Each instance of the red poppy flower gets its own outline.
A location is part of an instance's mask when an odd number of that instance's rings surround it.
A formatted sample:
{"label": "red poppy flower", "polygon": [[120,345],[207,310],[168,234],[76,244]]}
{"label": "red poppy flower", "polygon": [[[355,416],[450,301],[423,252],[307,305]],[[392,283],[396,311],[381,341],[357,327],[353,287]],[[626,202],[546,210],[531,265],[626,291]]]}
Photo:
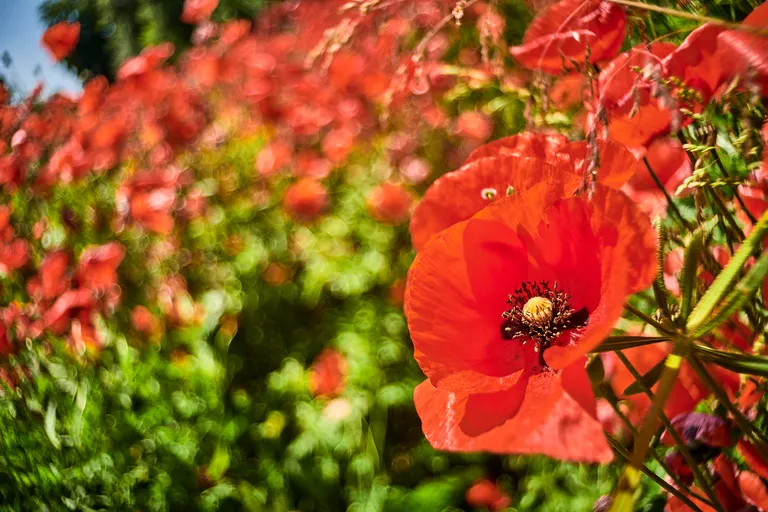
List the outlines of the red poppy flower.
{"label": "red poppy flower", "polygon": [[260,151],[255,163],[255,167],[258,173],[263,177],[268,178],[274,176],[282,169],[288,166],[292,160],[293,154],[292,148],[286,143],[279,140],[276,140],[271,142]]}
{"label": "red poppy flower", "polygon": [[690,33],[682,44],[663,60],[665,75],[669,77],[675,77],[682,81],[685,85],[696,89],[704,95],[703,100],[710,97],[720,85],[723,80],[722,53],[718,43],[718,36],[723,30],[720,26],[707,23]]}
{"label": "red poppy flower", "polygon": [[742,439],[737,442],[737,450],[751,470],[762,477],[768,479],[768,463],[754,444],[750,441]]}
{"label": "red poppy flower", "polygon": [[483,450],[510,453],[539,453],[570,460],[606,461],[613,458],[601,430],[583,356],[611,332],[628,296],[650,285],[655,271],[655,239],[649,221],[623,193],[596,184],[591,203],[584,196],[566,197],[545,180],[521,193],[502,198],[471,217],[442,231],[420,252],[410,270],[405,300],[405,310],[417,360],[429,379],[416,388],[415,401],[428,440],[438,449],[461,451]]}
{"label": "red poppy flower", "polygon": [[572,73],[561,77],[557,80],[548,93],[554,107],[559,110],[567,110],[579,105],[583,106],[585,89],[588,84],[587,77],[582,73]]}
{"label": "red poppy flower", "polygon": [[218,5],[219,0],[185,0],[181,16],[181,21],[188,24],[198,24],[209,19],[211,15]]}
{"label": "red poppy flower", "polygon": [[119,80],[127,80],[131,78],[139,78],[155,70],[173,54],[174,50],[174,46],[170,43],[166,42],[156,46],[145,48],[140,55],[130,58],[123,63],[118,71],[117,76]]}
{"label": "red poppy flower", "polygon": [[747,471],[741,471],[738,477],[738,486],[747,502],[748,502],[762,510],[768,510],[768,492],[763,482],[757,474]]}
{"label": "red poppy flower", "polygon": [[140,171],[122,183],[116,192],[116,202],[120,213],[125,217],[130,217],[133,221],[147,229],[156,233],[167,234],[173,229],[175,223],[173,213],[176,202],[176,195],[180,177],[180,170],[174,167],[170,167],[160,170]]}
{"label": "red poppy flower", "polygon": [[[768,94],[768,38],[751,32],[740,30],[727,30],[717,35],[717,40],[722,56],[723,74],[728,77],[751,74],[753,76],[752,80],[761,86],[764,95]],[[760,28],[768,28],[768,4],[764,3],[758,7],[743,20],[744,25]]]}
{"label": "red poppy flower", "polygon": [[317,153],[311,150],[303,150],[296,157],[296,162],[295,175],[300,177],[322,179],[330,175],[332,168],[331,162],[325,158],[320,157]]}
{"label": "red poppy flower", "polygon": [[7,243],[0,242],[0,273],[7,275],[11,272],[24,266],[27,262],[29,258],[29,246],[25,240],[17,238]]}
{"label": "red poppy flower", "polygon": [[502,490],[493,482],[484,478],[478,480],[466,491],[465,500],[470,506],[479,508],[482,507],[495,511],[504,509],[510,506],[511,502],[510,496]]}
{"label": "red poppy flower", "polygon": [[67,330],[70,320],[82,309],[90,310],[94,304],[94,297],[92,291],[85,289],[80,289],[76,290],[68,290],[61,295],[46,312],[43,318],[43,322],[46,328],[48,328],[55,334],[61,335]]}
{"label": "red poppy flower", "polygon": [[369,195],[367,201],[368,209],[372,217],[380,222],[396,225],[404,222],[408,219],[413,201],[413,195],[401,185],[393,183],[385,182],[373,189]]}
{"label": "red poppy flower", "polygon": [[323,139],[322,146],[323,152],[331,162],[337,164],[345,160],[352,150],[356,141],[356,136],[351,130],[345,129],[337,129],[328,133]]}
{"label": "red poppy flower", "polygon": [[69,259],[66,253],[62,251],[56,251],[45,256],[40,266],[38,277],[29,280],[27,286],[29,294],[47,300],[51,300],[59,296],[70,287],[70,282],[71,278],[66,275],[69,263]]}
{"label": "red poppy flower", "polygon": [[311,222],[317,219],[328,206],[329,198],[328,193],[321,183],[311,178],[304,178],[290,186],[286,192],[283,201],[283,205],[286,212],[294,219],[301,222]]}
{"label": "red poppy flower", "polygon": [[469,163],[480,158],[491,156],[522,156],[534,158],[553,163],[549,161],[557,160],[555,155],[569,144],[568,138],[561,134],[555,132],[549,133],[523,132],[515,135],[495,140],[478,148],[471,153],[465,163]]}
{"label": "red poppy flower", "polygon": [[125,250],[121,243],[115,242],[111,242],[104,245],[90,247],[84,250],[80,257],[77,273],[77,278],[80,286],[95,291],[103,291],[117,284],[117,269],[121,262],[125,254]]}
{"label": "red poppy flower", "polygon": [[593,63],[615,56],[621,46],[625,35],[626,15],[622,8],[616,4],[603,0],[563,0],[541,11],[529,26],[524,36],[522,45],[509,48],[512,54],[524,68],[557,74],[564,70],[573,68],[573,63],[582,64],[586,62],[589,49],[589,61]]}
{"label": "red poppy flower", "polygon": [[41,40],[42,46],[46,48],[54,59],[58,62],[68,56],[73,50],[78,42],[80,34],[80,23],[61,22],[52,26],[45,31]]}
{"label": "red poppy flower", "polygon": [[478,112],[472,111],[464,111],[456,120],[456,132],[460,137],[468,139],[476,143],[480,143],[484,142],[492,135],[493,125],[489,117]]}
{"label": "red poppy flower", "polygon": [[[518,193],[543,183],[555,194],[566,198],[579,188],[589,161],[587,144],[583,142],[569,143],[564,136],[532,133],[522,133],[517,135],[497,140],[483,146],[471,153],[466,163],[456,171],[446,174],[435,181],[415,208],[410,227],[413,246],[418,252],[432,236],[455,223],[469,218],[492,202],[510,193]],[[598,182],[613,188],[620,188],[634,171],[636,161],[629,151],[613,142],[598,141]]]}
{"label": "red poppy flower", "polygon": [[764,394],[764,390],[758,388],[758,382],[754,381],[755,377],[749,378],[745,381],[740,393],[738,401],[739,409],[743,412],[748,412],[758,405]]}
{"label": "red poppy flower", "polygon": [[344,356],[335,350],[330,349],[326,349],[316,358],[312,366],[309,378],[309,389],[313,396],[319,396],[332,397],[341,393],[344,389],[346,385],[347,364]]}
{"label": "red poppy flower", "polygon": [[154,315],[147,307],[138,304],[131,312],[131,320],[134,328],[140,333],[147,335],[155,333],[158,327],[158,322]]}
{"label": "red poppy flower", "polygon": [[[607,114],[609,138],[629,147],[643,146],[655,136],[668,131],[673,119],[670,113],[671,105],[661,104],[661,98],[656,94],[657,84],[643,76],[657,76],[661,79],[663,59],[675,50],[675,45],[667,43],[656,43],[646,46],[640,45],[616,57],[599,73],[596,104],[592,106],[593,112],[603,111]],[[641,69],[643,74],[636,72],[637,67]]]}

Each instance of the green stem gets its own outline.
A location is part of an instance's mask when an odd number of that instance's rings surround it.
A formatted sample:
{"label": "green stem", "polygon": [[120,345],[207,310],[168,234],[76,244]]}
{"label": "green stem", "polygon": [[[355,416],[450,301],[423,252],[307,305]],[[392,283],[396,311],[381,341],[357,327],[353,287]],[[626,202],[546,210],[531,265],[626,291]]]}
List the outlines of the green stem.
{"label": "green stem", "polygon": [[[688,464],[693,474],[694,478],[700,489],[704,491],[715,506],[714,508],[720,512],[724,512],[718,501],[717,497],[714,493],[711,481],[701,469],[693,457],[684,441],[674,427],[669,419],[661,408],[658,415],[666,429],[675,441],[676,446]],[[653,403],[655,400],[655,395],[647,385],[645,384],[641,374],[621,351],[617,351],[616,354],[651,401]]]}
{"label": "green stem", "polygon": [[[695,503],[673,486],[657,475],[649,468],[644,465],[638,468],[638,469],[661,487],[684,503],[695,512],[702,512],[701,508],[696,505]],[[606,436],[609,442],[616,452],[625,459],[627,463],[631,463],[631,456],[623,446],[615,439],[609,435]]]}
{"label": "green stem", "polygon": [[655,173],[646,157],[643,157],[643,161],[648,169],[650,175],[658,189],[664,194],[669,208],[673,211],[683,227],[689,230],[694,229],[683,216],[677,206],[673,201],[671,197]]}
{"label": "green stem", "polygon": [[667,336],[656,337],[648,336],[612,336],[607,338],[597,347],[590,352],[594,353],[607,352],[626,349],[663,342],[675,341],[675,338]]}
{"label": "green stem", "polygon": [[628,311],[642,320],[646,323],[652,326],[662,333],[670,335],[675,337],[679,336],[678,333],[673,332],[672,330],[664,326],[628,302],[625,306],[626,310]]}
{"label": "green stem", "polygon": [[[654,449],[650,451],[652,457],[660,466],[674,481],[678,488],[687,490],[690,495],[708,505],[712,506],[708,499],[696,493],[685,484],[676,473],[669,468],[664,460]],[[608,402],[616,414],[635,439],[637,436],[637,430],[627,417],[618,406],[615,395],[611,397],[605,397]]]}
{"label": "green stem", "polygon": [[657,12],[671,16],[700,22],[701,23],[711,23],[728,29],[749,32],[764,36],[768,36],[768,31],[759,27],[751,26],[720,19],[677,10],[646,3],[629,0],[608,0],[614,3],[625,6],[651,11]]}
{"label": "green stem", "polygon": [[[732,189],[735,197],[739,203],[742,209],[748,217],[752,224],[756,224],[757,220],[754,216],[749,210],[746,206],[741,196],[738,191],[738,187],[733,187]],[[726,169],[718,153],[716,148],[711,149],[711,153],[722,175],[726,178],[730,178],[730,173]]]}
{"label": "green stem", "polygon": [[754,441],[754,445],[764,459],[768,461],[768,451],[766,451],[765,443],[768,442],[763,434],[757,430],[754,426],[730,400],[730,399],[720,386],[716,383],[705,367],[695,354],[691,354],[688,359],[689,363],[697,374],[705,384],[713,393],[718,400],[729,412],[741,430]]}

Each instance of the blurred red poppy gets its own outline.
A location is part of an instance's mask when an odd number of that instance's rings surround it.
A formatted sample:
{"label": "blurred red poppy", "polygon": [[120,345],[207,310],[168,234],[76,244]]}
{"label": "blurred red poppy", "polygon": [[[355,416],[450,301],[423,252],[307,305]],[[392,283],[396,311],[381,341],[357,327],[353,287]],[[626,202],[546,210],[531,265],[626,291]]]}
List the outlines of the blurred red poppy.
{"label": "blurred red poppy", "polygon": [[510,496],[505,492],[499,488],[497,484],[487,479],[483,478],[478,480],[466,491],[465,500],[470,506],[479,508],[482,507],[495,511],[501,510],[510,506],[511,502]]}
{"label": "blurred red poppy", "polygon": [[[723,73],[727,78],[741,75],[743,79],[758,84],[764,95],[768,94],[768,38],[745,30],[727,30],[717,35],[717,40],[722,56],[721,63],[723,67]],[[768,4],[763,3],[745,18],[742,23],[749,26],[759,28],[768,28]]]}
{"label": "blurred red poppy", "polygon": [[293,155],[293,151],[290,145],[280,140],[274,140],[268,144],[260,151],[254,164],[257,171],[262,177],[268,178],[275,175],[287,166],[291,162]]}
{"label": "blurred red poppy", "polygon": [[557,74],[566,69],[572,69],[575,64],[585,64],[589,53],[589,61],[593,63],[614,57],[619,50],[624,38],[627,18],[623,9],[617,4],[604,0],[563,0],[547,7],[541,11],[529,26],[524,36],[522,45],[509,48],[512,54],[524,68]]}
{"label": "blurred red poppy", "polygon": [[741,471],[738,476],[738,486],[746,500],[746,501],[762,510],[768,510],[768,492],[763,482],[758,475],[749,471]]}
{"label": "blurred red poppy", "polygon": [[51,300],[59,296],[70,287],[71,277],[67,276],[67,271],[69,263],[69,258],[64,251],[56,251],[45,256],[38,270],[38,276],[29,280],[27,284],[28,293],[34,297],[46,300]]}
{"label": "blurred red poppy", "polygon": [[121,262],[125,254],[125,248],[118,242],[111,242],[100,246],[93,246],[84,250],[80,257],[77,272],[77,278],[80,286],[94,291],[103,291],[117,284],[117,269]]}
{"label": "blurred red poppy", "polygon": [[68,56],[74,49],[78,42],[80,34],[80,24],[77,22],[72,23],[66,22],[61,22],[52,26],[45,31],[41,40],[41,44],[46,48],[54,59],[58,62]]}
{"label": "blurred red poppy", "polygon": [[347,366],[346,360],[342,354],[335,350],[331,349],[326,349],[318,355],[313,364],[310,372],[309,381],[309,387],[310,393],[314,396],[332,397],[341,393],[344,389],[346,385]]}
{"label": "blurred red poppy", "polygon": [[484,450],[507,453],[541,453],[568,460],[608,461],[614,456],[605,441],[584,363],[584,355],[610,333],[629,295],[650,285],[655,271],[655,239],[648,219],[620,192],[596,184],[591,203],[584,197],[566,197],[545,181],[520,193],[499,199],[470,218],[442,231],[419,253],[409,272],[405,310],[417,360],[429,379],[416,388],[415,401],[426,437],[435,448],[456,451]]}
{"label": "blurred red poppy", "polygon": [[287,190],[283,199],[283,205],[286,212],[290,216],[297,221],[306,223],[314,221],[321,215],[328,205],[329,201],[329,197],[328,193],[321,183],[311,178],[304,178],[290,186]]}
{"label": "blurred red poppy", "polygon": [[209,19],[211,15],[218,5],[219,0],[185,0],[181,16],[181,21],[188,24],[198,24]]}
{"label": "blurred red poppy", "polygon": [[768,479],[768,461],[763,456],[760,451],[753,442],[744,439],[740,439],[737,444],[737,450],[751,470],[763,478]]}
{"label": "blurred red poppy", "polygon": [[167,234],[173,229],[175,222],[173,213],[176,202],[176,195],[179,184],[180,170],[174,167],[138,172],[123,182],[116,192],[116,201],[119,211],[124,217],[128,217],[141,226],[155,233]]}
{"label": "blurred red poppy", "polygon": [[678,78],[685,86],[696,89],[703,95],[701,99],[703,101],[713,95],[723,80],[723,70],[722,55],[718,41],[718,35],[724,30],[720,27],[709,23],[703,25],[689,34],[683,43],[664,59],[663,64],[665,76]]}
{"label": "blurred red poppy", "polygon": [[[597,86],[597,95],[592,106],[593,115],[604,111],[607,121],[608,137],[628,147],[644,146],[651,138],[667,131],[673,120],[671,112],[673,107],[663,102],[672,100],[670,95],[664,96],[657,94],[658,82],[661,78],[663,59],[675,50],[675,45],[667,43],[653,43],[647,46],[640,45],[616,57],[599,74]],[[635,70],[639,68],[640,74]]]}
{"label": "blurred red poppy", "polygon": [[367,199],[368,210],[373,218],[381,222],[395,225],[403,223],[408,219],[413,201],[413,194],[401,185],[394,183],[386,182],[379,185],[371,191]]}

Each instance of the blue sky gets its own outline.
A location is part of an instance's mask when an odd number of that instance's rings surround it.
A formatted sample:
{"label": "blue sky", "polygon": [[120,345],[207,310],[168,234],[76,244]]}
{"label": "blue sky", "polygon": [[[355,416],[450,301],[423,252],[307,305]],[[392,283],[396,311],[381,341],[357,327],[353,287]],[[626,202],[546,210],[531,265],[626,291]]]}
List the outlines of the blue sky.
{"label": "blue sky", "polygon": [[29,92],[38,81],[33,74],[34,68],[39,64],[42,68],[46,85],[44,95],[46,96],[58,91],[76,93],[81,90],[81,84],[75,75],[67,70],[64,65],[55,63],[45,50],[40,45],[40,40],[46,27],[38,18],[37,7],[42,0],[0,0],[0,56],[6,49],[11,55],[14,63],[9,70],[0,63],[0,74],[23,91]]}

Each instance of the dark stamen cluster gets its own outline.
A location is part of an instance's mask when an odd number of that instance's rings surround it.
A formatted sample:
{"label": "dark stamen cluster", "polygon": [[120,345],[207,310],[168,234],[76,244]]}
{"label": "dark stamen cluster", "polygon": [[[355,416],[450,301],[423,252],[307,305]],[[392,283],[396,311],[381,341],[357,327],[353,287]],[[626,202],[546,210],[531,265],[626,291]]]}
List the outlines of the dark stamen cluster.
{"label": "dark stamen cluster", "polygon": [[[551,287],[548,281],[534,282],[526,281],[509,298],[507,302],[513,307],[502,314],[501,334],[503,338],[509,340],[521,338],[524,346],[529,340],[535,343],[534,350],[539,353],[541,363],[544,367],[543,351],[555,344],[559,336],[567,330],[584,327],[587,323],[589,318],[586,308],[575,311],[569,305],[570,295],[560,289],[556,281]],[[551,303],[551,311],[544,317],[533,318],[525,314],[526,304],[532,299],[545,299]]]}

